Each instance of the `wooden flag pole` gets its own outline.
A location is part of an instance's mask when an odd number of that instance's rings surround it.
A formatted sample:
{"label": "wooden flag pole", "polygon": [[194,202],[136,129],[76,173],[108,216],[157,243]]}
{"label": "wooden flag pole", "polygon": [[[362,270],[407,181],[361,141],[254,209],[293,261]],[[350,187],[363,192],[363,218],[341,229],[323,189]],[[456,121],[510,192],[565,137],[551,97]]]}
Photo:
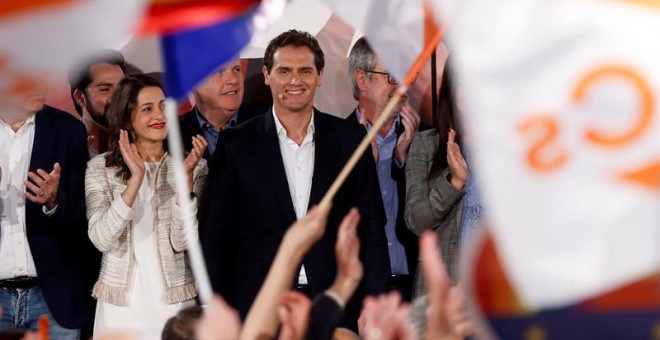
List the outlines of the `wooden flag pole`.
{"label": "wooden flag pole", "polygon": [[370,146],[372,140],[383,125],[391,116],[395,108],[409,87],[415,79],[417,74],[421,69],[425,62],[435,50],[443,35],[443,31],[440,29],[418,57],[414,64],[410,69],[403,83],[399,85],[395,94],[390,100],[379,117],[376,121],[367,135],[363,139],[322,199],[320,204],[327,204],[331,202],[339,189],[362,156],[368,146]]}

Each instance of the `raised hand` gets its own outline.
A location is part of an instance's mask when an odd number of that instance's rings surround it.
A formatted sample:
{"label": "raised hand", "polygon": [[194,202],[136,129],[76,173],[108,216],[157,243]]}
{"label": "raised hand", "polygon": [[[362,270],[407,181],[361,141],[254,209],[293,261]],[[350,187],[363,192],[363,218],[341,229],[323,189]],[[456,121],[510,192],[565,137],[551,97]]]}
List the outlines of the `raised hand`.
{"label": "raised hand", "polygon": [[143,160],[139,154],[136,144],[132,143],[129,143],[128,132],[122,129],[120,132],[119,145],[122,156],[124,161],[129,169],[132,177],[128,181],[133,181],[141,184],[143,178],[145,173],[145,165]]}
{"label": "raised hand", "polygon": [[467,180],[469,172],[467,163],[462,155],[460,147],[455,141],[456,132],[452,129],[449,130],[447,145],[447,160],[451,175],[451,179],[450,181],[453,186],[459,190],[463,188]]}
{"label": "raised hand", "polygon": [[420,258],[426,286],[428,290],[427,333],[427,339],[449,340],[462,339],[473,333],[473,327],[466,310],[462,295],[458,287],[451,287],[451,283],[439,251],[436,234],[432,232],[427,232],[420,237]]}
{"label": "raised hand", "polygon": [[357,209],[353,208],[344,218],[339,228],[335,249],[337,264],[337,275],[335,280],[330,289],[341,297],[345,303],[349,301],[363,276],[363,266],[359,258],[360,246],[360,242],[357,233],[357,227],[360,220],[360,216]]}
{"label": "raised hand", "polygon": [[452,331],[456,338],[461,339],[466,338],[474,333],[474,326],[472,320],[469,315],[462,288],[459,284],[459,286],[455,286],[450,289],[447,309],[447,313],[450,325],[452,325]]}
{"label": "raised hand", "polygon": [[276,334],[279,323],[278,315],[279,299],[291,285],[291,279],[298,268],[299,263],[307,252],[324,234],[328,215],[331,207],[330,203],[318,205],[309,210],[306,216],[293,224],[286,232],[264,282],[261,287],[247,316],[240,338],[245,339],[254,339],[260,337],[274,338]]}
{"label": "raised hand", "polygon": [[61,172],[61,168],[59,163],[55,163],[52,171],[49,173],[39,168],[36,172],[28,172],[28,179],[24,183],[27,189],[25,195],[27,199],[36,204],[43,205],[49,210],[52,210],[57,204],[57,195]]}
{"label": "raised hand", "polygon": [[419,114],[406,102],[402,107],[400,114],[400,121],[405,128],[402,134],[398,138],[395,151],[395,156],[403,163],[405,162],[413,139],[419,128],[421,118]]}
{"label": "raised hand", "polygon": [[300,293],[292,291],[286,291],[280,299],[280,306],[278,310],[278,315],[282,325],[279,340],[299,340],[304,339],[308,329],[311,306],[311,300],[304,295]]}
{"label": "raised hand", "polygon": [[375,298],[371,297],[367,297],[364,302],[363,318],[364,322],[363,329],[360,334],[362,339],[369,340],[378,340],[382,339],[395,340],[414,340],[418,338],[417,333],[410,319],[411,309],[409,304],[401,302],[401,297],[398,292],[394,291]]}
{"label": "raised hand", "polygon": [[137,147],[134,143],[129,143],[128,132],[124,129],[120,130],[119,147],[124,161],[129,169],[131,176],[128,181],[126,189],[121,195],[125,203],[130,207],[132,207],[136,199],[145,174],[145,165],[143,160],[139,154]]}
{"label": "raised hand", "polygon": [[204,310],[203,316],[196,326],[196,331],[197,339],[204,340],[221,340],[238,339],[241,328],[240,319],[237,311],[233,309],[218,295],[214,295],[209,305]]}
{"label": "raised hand", "polygon": [[193,185],[193,176],[194,170],[197,165],[202,158],[206,149],[208,145],[207,141],[201,135],[197,135],[192,137],[192,143],[193,147],[188,155],[184,161],[184,166],[186,173],[188,177],[188,182],[190,190],[192,191]]}
{"label": "raised hand", "polygon": [[328,215],[330,211],[331,205],[327,204],[328,205],[318,205],[309,210],[306,216],[294,223],[287,231],[284,237],[283,243],[294,246],[296,251],[306,253],[311,246],[323,236],[325,229]]}

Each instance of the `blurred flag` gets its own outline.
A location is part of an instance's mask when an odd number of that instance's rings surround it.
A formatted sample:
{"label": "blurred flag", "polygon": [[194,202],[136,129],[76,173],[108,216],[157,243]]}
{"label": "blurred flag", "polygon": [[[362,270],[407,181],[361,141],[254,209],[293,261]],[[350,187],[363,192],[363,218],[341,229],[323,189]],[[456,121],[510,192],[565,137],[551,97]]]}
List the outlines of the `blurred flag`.
{"label": "blurred flag", "polygon": [[439,41],[439,26],[436,22],[428,1],[424,0],[365,0],[357,2],[352,0],[323,0],[338,16],[358,30],[364,33],[369,43],[387,68],[390,73],[400,80],[404,80],[412,66],[426,47],[432,45],[436,45]]}
{"label": "blurred flag", "polygon": [[93,1],[71,0],[24,0],[22,1],[3,1],[0,7],[0,97],[7,98],[33,87],[36,84],[43,85],[48,82],[51,76],[58,73],[64,74],[79,57],[99,48],[106,47],[119,48],[131,34],[144,9],[144,1],[132,0],[97,0]]}
{"label": "blurred flag", "polygon": [[147,17],[141,28],[142,34],[158,33],[162,36],[161,44],[165,73],[165,84],[168,96],[179,99],[183,97],[208,75],[226,62],[238,57],[241,50],[257,32],[264,30],[269,23],[281,13],[287,0],[246,0],[242,1],[224,0],[152,0]]}
{"label": "blurred flag", "polygon": [[[456,1],[438,0],[448,32],[447,42],[453,50],[452,62],[458,75],[458,91],[464,100],[467,140],[473,144],[477,172],[489,210],[492,249],[497,250],[503,273],[516,297],[511,299],[511,308],[499,309],[499,317],[510,316],[514,312],[550,311],[547,321],[569,309],[583,306],[609,313],[613,310],[647,314],[635,320],[657,324],[660,305],[657,275],[660,271],[660,46],[655,42],[660,32],[660,6],[658,1],[518,0],[474,0]],[[506,294],[481,294],[493,298],[491,306],[504,302]],[[590,327],[605,329],[613,323],[604,319]],[[478,281],[475,285],[497,290],[493,282]],[[478,265],[470,270],[488,272],[489,268]],[[587,325],[587,319],[574,318],[577,324]],[[641,329],[650,337],[653,333],[649,327]]]}

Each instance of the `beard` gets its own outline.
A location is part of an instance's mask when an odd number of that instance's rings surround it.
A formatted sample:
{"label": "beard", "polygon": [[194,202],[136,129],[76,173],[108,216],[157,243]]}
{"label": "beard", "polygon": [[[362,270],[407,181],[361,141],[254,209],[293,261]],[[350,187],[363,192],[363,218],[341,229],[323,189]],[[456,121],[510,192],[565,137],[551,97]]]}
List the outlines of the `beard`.
{"label": "beard", "polygon": [[109,127],[108,126],[108,122],[106,116],[105,111],[107,111],[107,107],[108,106],[104,107],[104,112],[98,112],[95,108],[88,104],[86,104],[86,109],[89,113],[93,121],[105,128]]}

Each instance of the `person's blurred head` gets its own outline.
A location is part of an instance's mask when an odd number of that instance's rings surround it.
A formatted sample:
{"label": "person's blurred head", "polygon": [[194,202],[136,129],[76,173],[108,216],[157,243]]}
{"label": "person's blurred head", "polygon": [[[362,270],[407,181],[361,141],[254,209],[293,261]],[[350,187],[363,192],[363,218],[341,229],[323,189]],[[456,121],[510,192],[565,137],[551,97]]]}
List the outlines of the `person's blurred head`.
{"label": "person's blurred head", "polygon": [[36,82],[28,82],[8,94],[3,94],[0,99],[0,104],[2,108],[0,111],[0,118],[6,122],[11,123],[23,121],[30,117],[43,108],[45,104],[47,92],[47,88],[44,83]]}
{"label": "person's blurred head", "polygon": [[109,138],[109,154],[106,162],[107,166],[118,166],[122,169],[119,172],[120,176],[126,180],[130,177],[130,173],[123,160],[119,147],[120,130],[127,130],[129,138],[129,143],[148,143],[161,142],[166,149],[164,141],[167,136],[167,127],[164,109],[165,96],[161,84],[153,78],[146,75],[137,75],[128,77],[120,81],[113,95],[107,113]]}
{"label": "person's blurred head", "polygon": [[199,111],[203,114],[207,114],[211,112],[221,112],[227,116],[231,116],[237,112],[242,102],[244,93],[244,78],[240,61],[237,59],[227,63],[216,72],[207,77],[193,92],[196,104]]}
{"label": "person's blurred head", "polygon": [[309,33],[290,29],[271,40],[265,52],[263,73],[265,78],[265,83],[270,87],[276,112],[282,111],[297,112],[311,112],[316,88],[320,86],[325,62],[323,53],[317,40]]}
{"label": "person's blurred head", "polygon": [[195,332],[196,325],[201,318],[203,313],[202,307],[198,306],[191,306],[180,311],[166,322],[161,337],[162,340],[192,340],[197,339]]}
{"label": "person's blurred head", "polygon": [[104,49],[96,52],[83,60],[73,69],[69,72],[69,80],[71,88],[71,95],[76,111],[82,116],[85,110],[93,120],[103,126],[107,126],[107,121],[105,116],[110,100],[119,81],[125,77],[127,65],[121,53],[117,51],[109,49]]}

